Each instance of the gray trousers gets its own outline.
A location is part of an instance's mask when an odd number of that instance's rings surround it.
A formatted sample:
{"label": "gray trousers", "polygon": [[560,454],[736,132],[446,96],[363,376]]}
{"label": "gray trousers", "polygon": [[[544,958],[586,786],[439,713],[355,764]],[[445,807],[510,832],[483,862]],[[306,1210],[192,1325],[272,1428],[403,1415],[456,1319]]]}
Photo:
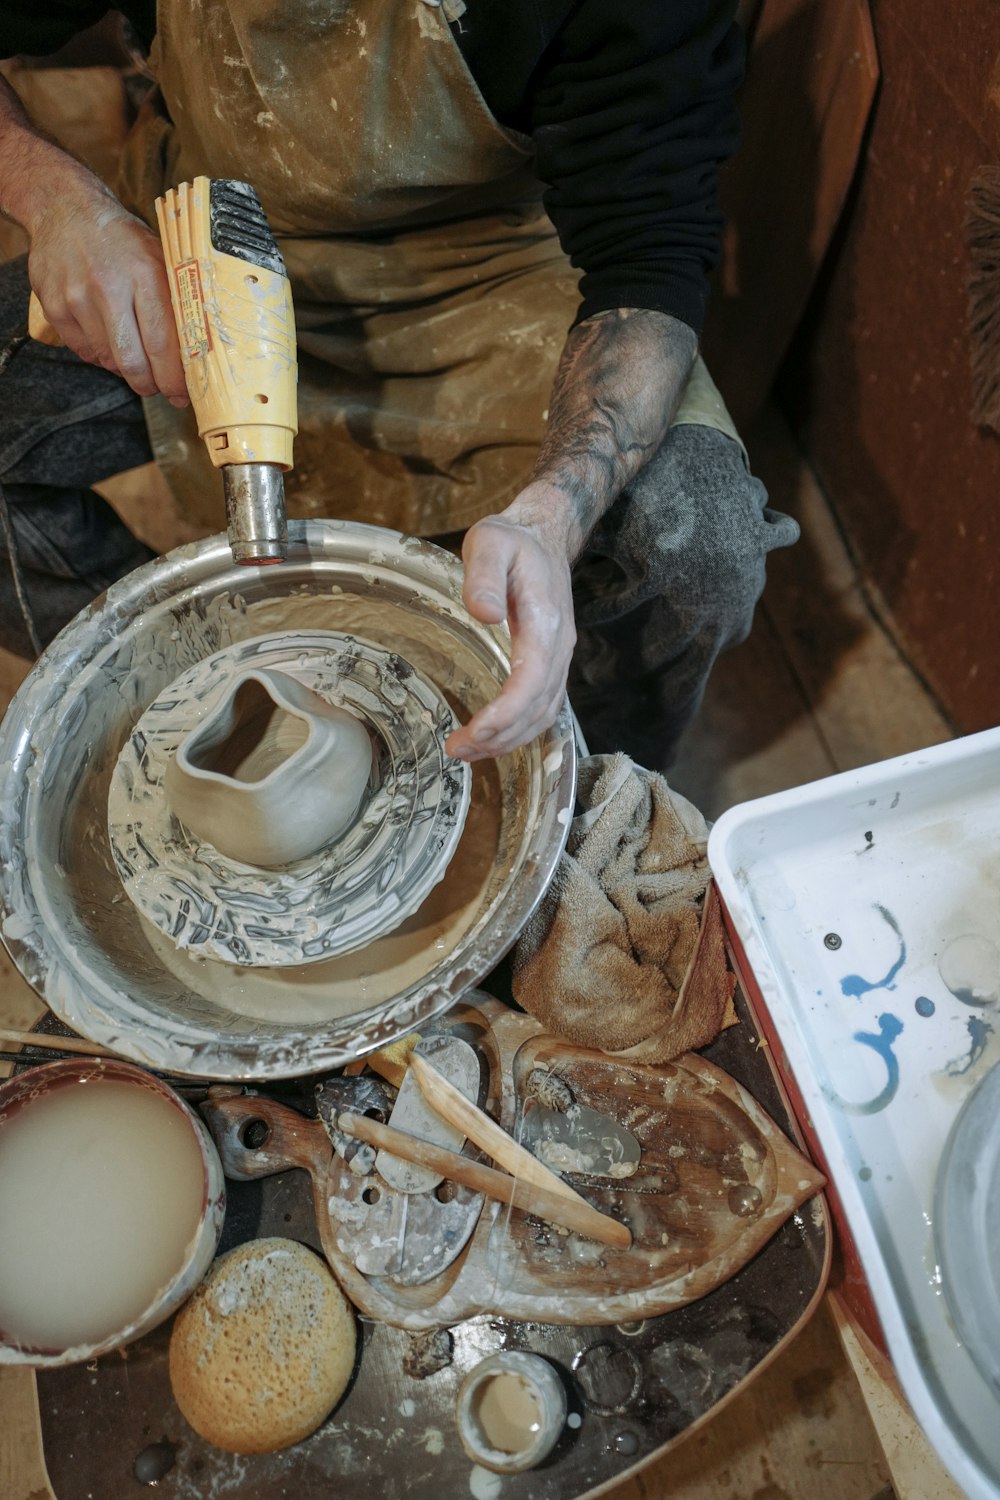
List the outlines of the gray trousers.
{"label": "gray trousers", "polygon": [[[764,488],[747,470],[739,445],[714,429],[686,424],[672,429],[654,458],[621,494],[596,529],[573,575],[578,642],[570,673],[569,694],[592,753],[624,749],[639,763],[655,770],[668,768],[681,734],[695,713],[717,654],[747,637],[764,581],[767,552],[797,540],[796,522],[768,508]],[[152,459],[140,401],[118,377],[80,361],[68,351],[27,343],[0,377],[0,472],[38,634],[45,643],[112,582],[152,557],[90,485]],[[25,322],[29,288],[24,258],[0,266],[0,346]],[[20,654],[31,654],[8,566],[0,566],[0,644]]]}

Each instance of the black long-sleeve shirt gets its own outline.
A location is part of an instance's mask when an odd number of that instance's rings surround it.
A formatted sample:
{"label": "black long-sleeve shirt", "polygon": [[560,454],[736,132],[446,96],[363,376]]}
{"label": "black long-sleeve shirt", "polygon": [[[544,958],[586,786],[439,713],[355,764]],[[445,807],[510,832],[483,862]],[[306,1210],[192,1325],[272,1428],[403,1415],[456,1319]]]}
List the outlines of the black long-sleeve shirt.
{"label": "black long-sleeve shirt", "polygon": [[[568,255],[582,273],[580,318],[621,305],[671,313],[700,332],[709,272],[717,258],[721,224],[716,202],[716,167],[735,147],[737,131],[734,95],[742,73],[743,43],[733,23],[734,0],[471,0],[463,14],[450,25],[491,112],[502,123],[533,138],[538,176],[546,185],[545,204]],[[50,54],[107,12],[105,0],[0,0],[0,57]],[[155,31],[155,0],[136,0],[118,5],[147,45]]]}

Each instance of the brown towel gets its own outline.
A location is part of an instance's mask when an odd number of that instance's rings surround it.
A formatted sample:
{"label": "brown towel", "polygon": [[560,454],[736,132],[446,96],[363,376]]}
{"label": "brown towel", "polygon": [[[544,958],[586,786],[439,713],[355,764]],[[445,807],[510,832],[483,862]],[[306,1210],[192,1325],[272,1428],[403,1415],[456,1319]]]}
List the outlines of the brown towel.
{"label": "brown towel", "polygon": [[712,1040],[721,1028],[733,985],[726,964],[721,917],[706,859],[707,827],[701,814],[658,774],[638,768],[624,754],[586,758],[579,767],[578,799],[584,810],[572,823],[567,847],[544,899],[519,939],[514,955],[513,994],[519,1004],[554,1033],[576,1043],[649,1063],[662,1063]]}

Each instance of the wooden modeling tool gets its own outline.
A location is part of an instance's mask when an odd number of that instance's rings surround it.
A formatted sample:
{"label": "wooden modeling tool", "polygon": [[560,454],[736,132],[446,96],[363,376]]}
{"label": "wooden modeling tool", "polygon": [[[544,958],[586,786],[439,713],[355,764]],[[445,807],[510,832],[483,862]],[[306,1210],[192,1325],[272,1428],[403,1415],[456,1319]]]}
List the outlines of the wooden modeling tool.
{"label": "wooden modeling tool", "polygon": [[459,1129],[497,1163],[519,1179],[545,1191],[590,1207],[584,1198],[511,1137],[484,1112],[468,1101],[454,1085],[417,1051],[410,1053],[409,1066],[415,1074],[425,1098],[444,1119]]}
{"label": "wooden modeling tool", "polygon": [[617,1250],[627,1250],[632,1244],[631,1232],[626,1225],[600,1212],[576,1194],[572,1198],[472,1161],[463,1156],[406,1134],[367,1117],[344,1111],[337,1116],[337,1127],[342,1133],[367,1142],[395,1156],[421,1166],[494,1199],[557,1224]]}
{"label": "wooden modeling tool", "polygon": [[88,1057],[117,1058],[116,1054],[105,1048],[79,1038],[69,1038],[56,1034],[0,1029],[0,1041],[46,1050],[77,1054]]}
{"label": "wooden modeling tool", "polygon": [[[467,1318],[493,1316],[568,1325],[607,1326],[655,1316],[704,1296],[751,1259],[797,1207],[817,1193],[824,1180],[736,1081],[695,1054],[654,1068],[574,1047],[545,1034],[534,1020],[482,995],[455,1017],[465,1036],[474,1030],[490,1068],[489,1111],[512,1133],[534,1094],[527,1086],[536,1073],[560,1078],[573,1102],[626,1124],[640,1145],[640,1163],[629,1177],[588,1181],[586,1207],[599,1216],[575,1238],[562,1232],[575,1201],[524,1200],[532,1185],[499,1170],[466,1185],[467,1168],[491,1171],[469,1156],[433,1158],[454,1192],[400,1193],[338,1144],[349,1141],[372,1158],[377,1147],[399,1156],[413,1145],[382,1134],[366,1111],[377,1107],[385,1120],[390,1101],[375,1079],[329,1079],[315,1097],[321,1120],[310,1120],[266,1097],[210,1098],[201,1105],[229,1176],[243,1181],[302,1166],[312,1179],[316,1221],[325,1254],[352,1301],[365,1316],[414,1331],[453,1326]],[[596,1242],[592,1254],[580,1253],[580,1240],[610,1221],[632,1232],[627,1250]],[[495,1188],[523,1212],[483,1211],[485,1192]],[[808,1212],[812,1223],[827,1212],[817,1198]],[[429,1035],[416,1056],[433,1052]],[[559,1228],[539,1226],[538,1212]]]}
{"label": "wooden modeling tool", "polygon": [[[398,1131],[457,1153],[461,1152],[466,1139],[464,1131],[447,1121],[426,1099],[420,1087],[416,1074],[405,1069],[387,1124]],[[433,1038],[434,1054],[451,1082],[469,1100],[476,1101],[480,1088],[480,1063],[474,1048],[459,1036]],[[431,1191],[442,1181],[441,1176],[407,1160],[401,1160],[389,1152],[380,1151],[375,1159],[375,1168],[390,1185],[404,1192],[415,1193]]]}

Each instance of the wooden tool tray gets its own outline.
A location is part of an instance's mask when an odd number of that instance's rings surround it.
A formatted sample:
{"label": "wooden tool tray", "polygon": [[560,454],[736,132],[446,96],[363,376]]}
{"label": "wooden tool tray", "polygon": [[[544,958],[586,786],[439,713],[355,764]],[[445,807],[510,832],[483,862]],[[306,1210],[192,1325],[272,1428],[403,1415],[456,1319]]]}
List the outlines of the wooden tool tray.
{"label": "wooden tool tray", "polygon": [[[470,1367],[503,1347],[533,1350],[554,1363],[568,1385],[571,1422],[542,1468],[502,1479],[503,1500],[562,1500],[585,1496],[653,1456],[737,1389],[807,1321],[824,1289],[830,1258],[830,1231],[824,1198],[818,1194],[793,1213],[739,1271],[708,1294],[659,1316],[601,1326],[561,1325],[494,1314],[451,1325],[452,1362],[424,1379],[408,1373],[419,1334],[362,1317],[358,1368],[345,1400],[312,1437],[286,1452],[249,1458],[231,1456],[201,1441],[184,1422],[172,1398],[167,1371],[168,1326],[94,1366],[39,1372],[38,1390],[46,1463],[57,1500],[83,1500],[132,1490],[136,1458],[154,1444],[170,1464],[155,1492],[166,1500],[287,1500],[327,1500],[335,1488],[358,1500],[432,1500],[470,1493],[471,1464],[459,1443],[453,1416],[458,1386]],[[321,1250],[309,1175],[299,1168],[251,1182],[232,1184],[222,1249],[261,1235],[290,1235]],[[796,1129],[753,1020],[739,991],[735,1000],[742,1024],[729,1028],[703,1055],[732,1076],[793,1139]]]}

